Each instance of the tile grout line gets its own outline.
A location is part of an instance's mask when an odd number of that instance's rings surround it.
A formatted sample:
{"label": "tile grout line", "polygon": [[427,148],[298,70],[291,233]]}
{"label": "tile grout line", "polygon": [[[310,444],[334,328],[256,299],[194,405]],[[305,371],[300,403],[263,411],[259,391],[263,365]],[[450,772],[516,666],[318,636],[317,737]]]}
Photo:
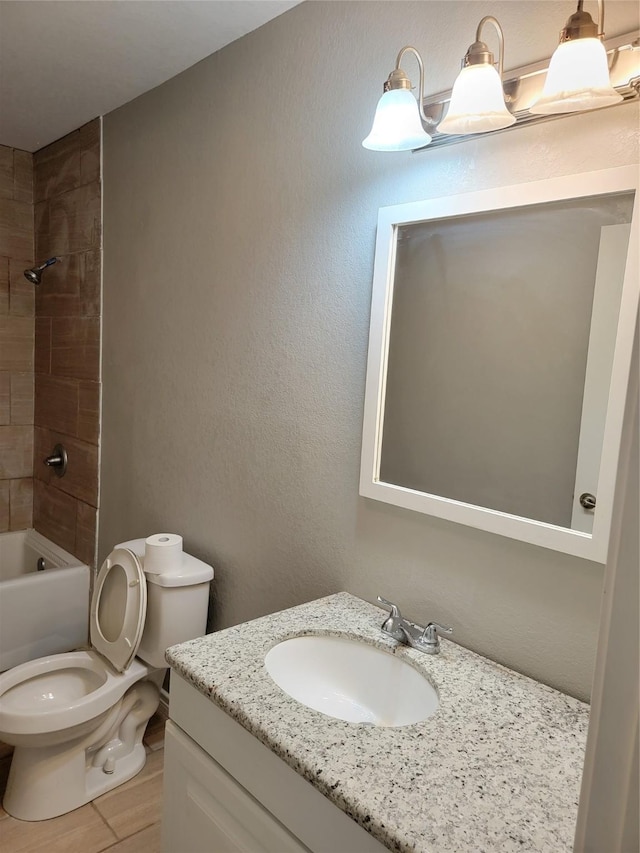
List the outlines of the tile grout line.
{"label": "tile grout line", "polygon": [[148,825],[137,830],[130,835],[122,839],[118,838],[116,842],[101,850],[97,853],[107,853],[107,851],[111,850],[126,841],[133,839],[137,836],[155,826],[160,824],[160,822],[155,822]]}
{"label": "tile grout line", "polygon": [[93,811],[97,814],[99,818],[116,840],[114,842],[110,842],[107,847],[103,847],[98,853],[102,853],[102,851],[110,849],[112,847],[120,841],[118,836],[101,813],[98,808],[94,805],[94,801],[90,801],[89,805],[90,805]]}

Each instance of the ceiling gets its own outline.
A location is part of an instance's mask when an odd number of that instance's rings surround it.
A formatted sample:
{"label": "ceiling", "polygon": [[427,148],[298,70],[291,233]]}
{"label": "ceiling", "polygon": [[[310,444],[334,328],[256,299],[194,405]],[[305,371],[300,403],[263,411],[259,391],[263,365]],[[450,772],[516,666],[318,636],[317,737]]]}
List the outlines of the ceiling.
{"label": "ceiling", "polygon": [[300,0],[34,0],[0,0],[0,144],[31,151],[37,150],[99,115],[105,114],[153,88],[297,4]]}

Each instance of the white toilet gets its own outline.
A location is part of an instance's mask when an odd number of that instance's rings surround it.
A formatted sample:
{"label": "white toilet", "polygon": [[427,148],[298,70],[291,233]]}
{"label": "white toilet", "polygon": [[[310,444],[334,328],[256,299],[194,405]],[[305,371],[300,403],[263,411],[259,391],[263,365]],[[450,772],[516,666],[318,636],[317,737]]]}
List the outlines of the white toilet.
{"label": "white toilet", "polygon": [[[69,812],[130,779],[143,768],[146,758],[142,737],[149,719],[158,706],[160,690],[167,666],[163,655],[167,647],[205,634],[212,567],[181,551],[181,537],[163,534],[119,544],[101,566],[93,592],[90,614],[90,650],[64,653],[27,662],[0,675],[0,740],[15,746],[3,807],[10,815],[26,821],[44,820]],[[159,566],[149,556],[145,570],[145,548],[157,548],[180,539],[179,555]]]}

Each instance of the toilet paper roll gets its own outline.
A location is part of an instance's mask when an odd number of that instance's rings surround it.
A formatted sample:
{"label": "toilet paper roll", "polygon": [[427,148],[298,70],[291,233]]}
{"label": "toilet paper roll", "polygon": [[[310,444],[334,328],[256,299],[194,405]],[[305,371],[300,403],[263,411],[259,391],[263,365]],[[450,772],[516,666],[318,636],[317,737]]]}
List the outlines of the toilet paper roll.
{"label": "toilet paper roll", "polygon": [[145,541],[145,550],[144,571],[156,574],[164,574],[180,570],[182,566],[183,546],[183,540],[181,536],[176,534],[160,533],[148,537]]}

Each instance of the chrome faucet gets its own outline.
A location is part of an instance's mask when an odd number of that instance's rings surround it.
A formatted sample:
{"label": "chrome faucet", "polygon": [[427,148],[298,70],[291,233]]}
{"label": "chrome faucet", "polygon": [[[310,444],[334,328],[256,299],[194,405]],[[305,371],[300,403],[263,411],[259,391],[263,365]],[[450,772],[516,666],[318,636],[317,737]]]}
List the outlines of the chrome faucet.
{"label": "chrome faucet", "polygon": [[446,634],[452,634],[453,628],[430,622],[423,627],[404,619],[397,605],[379,596],[377,600],[381,604],[390,609],[390,615],[386,618],[381,627],[381,631],[396,640],[428,654],[438,654],[440,650],[439,633]]}

